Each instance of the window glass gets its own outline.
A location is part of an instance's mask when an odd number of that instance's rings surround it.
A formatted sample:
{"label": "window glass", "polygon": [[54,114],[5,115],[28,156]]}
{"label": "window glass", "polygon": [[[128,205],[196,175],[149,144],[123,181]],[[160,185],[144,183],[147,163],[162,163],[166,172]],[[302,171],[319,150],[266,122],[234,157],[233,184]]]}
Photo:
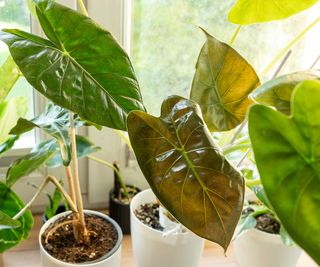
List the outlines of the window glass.
{"label": "window glass", "polygon": [[[25,0],[0,0],[0,29],[9,28],[15,28],[26,31],[30,32],[31,28],[30,18],[30,14]],[[20,78],[17,82],[14,87],[9,94],[8,99],[17,96],[24,96],[28,101],[29,108],[27,116],[29,118],[33,117],[34,110],[33,91],[31,86],[27,82],[24,78]],[[26,134],[15,143],[15,148],[19,148],[32,147],[35,142],[34,131]],[[6,44],[0,41],[0,65],[5,61],[9,54],[9,52]]]}
{"label": "window glass", "polygon": [[[198,26],[202,27],[217,38],[229,44],[237,26],[227,21],[227,14],[235,0],[134,0],[131,56],[140,84],[144,101],[149,112],[155,115],[159,115],[160,106],[163,99],[167,96],[174,94],[188,96],[195,68],[195,64],[200,50],[206,38]],[[283,48],[309,24],[319,15],[320,3],[312,8],[302,13],[283,21],[247,26],[242,28],[233,46],[252,64],[259,74]],[[320,53],[320,47],[318,41],[320,30],[320,24],[312,29],[305,38],[294,47],[293,52],[281,72],[286,73],[309,68]],[[264,79],[270,78],[274,72],[271,71]]]}

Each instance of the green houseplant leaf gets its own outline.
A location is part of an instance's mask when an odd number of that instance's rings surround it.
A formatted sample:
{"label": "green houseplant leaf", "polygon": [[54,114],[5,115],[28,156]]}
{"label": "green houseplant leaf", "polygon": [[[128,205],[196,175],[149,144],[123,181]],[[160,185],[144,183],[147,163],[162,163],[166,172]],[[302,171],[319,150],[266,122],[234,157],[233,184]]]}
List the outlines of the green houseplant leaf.
{"label": "green houseplant leaf", "polygon": [[0,102],[2,102],[6,97],[20,76],[20,72],[12,57],[10,56],[9,56],[0,68]]}
{"label": "green houseplant leaf", "polygon": [[27,110],[27,102],[25,98],[21,97],[17,97],[7,101],[2,101],[0,104],[0,144],[4,143],[9,137],[9,133],[12,128],[16,125],[18,119],[26,114]]}
{"label": "green houseplant leaf", "polygon": [[3,30],[0,37],[9,47],[12,56],[23,74],[32,86],[55,103],[76,113],[82,118],[97,124],[126,131],[126,120],[128,112],[132,110],[144,110],[139,87],[129,58],[109,32],[98,26],[95,22],[73,10],[52,1],[37,1],[36,10],[40,23],[49,40],[18,30]]}
{"label": "green houseplant leaf", "polygon": [[293,95],[292,106],[292,115],[288,117],[266,106],[257,105],[252,107],[249,114],[249,132],[251,139],[258,169],[260,173],[265,191],[277,215],[292,239],[320,264],[320,246],[318,233],[320,233],[320,215],[319,211],[320,203],[320,81],[305,81],[296,87]]}
{"label": "green houseplant leaf", "polygon": [[17,228],[21,226],[21,223],[17,220],[13,219],[9,216],[0,210],[0,231],[4,229],[8,229]]}
{"label": "green houseplant leaf", "polygon": [[317,0],[301,0],[279,1],[275,1],[245,0],[238,0],[236,4],[232,8],[229,13],[229,21],[238,24],[244,25],[256,23],[265,22],[287,18],[291,16],[304,10],[309,8],[319,1]]}
{"label": "green houseplant leaf", "polygon": [[219,244],[225,249],[227,249],[241,213],[244,193],[244,181],[242,175],[224,158],[202,119],[200,108],[195,102],[178,96],[173,96],[164,101],[162,105],[161,116],[157,118],[140,111],[132,111],[128,117],[128,130],[131,143],[141,169],[154,192],[160,201],[176,219],[196,234]]}
{"label": "green houseplant leaf", "polygon": [[5,142],[0,145],[0,156],[1,158],[2,154],[6,152],[11,149],[14,145],[15,141],[17,141],[19,138],[19,136],[13,135],[14,136],[10,136]]}
{"label": "green houseplant leaf", "polygon": [[206,35],[207,40],[201,50],[196,66],[196,70],[192,85],[190,98],[200,104],[204,119],[210,131],[223,131],[233,129],[245,119],[247,109],[252,102],[247,96],[260,84],[258,76],[252,67],[240,54],[227,44],[223,43],[204,31]]}
{"label": "green houseplant leaf", "polygon": [[[22,227],[18,227],[9,229],[4,229],[0,230],[0,253],[1,253],[10,248],[18,244],[23,240],[27,239],[31,230],[33,223],[33,219],[30,211],[26,211],[23,216],[21,216],[18,220]],[[0,211],[8,216],[12,218],[24,207],[24,203],[22,201],[11,189],[7,187],[4,183],[0,182]]]}
{"label": "green houseplant leaf", "polygon": [[271,80],[265,83],[255,90],[251,95],[254,100],[259,103],[275,107],[279,111],[283,112],[285,114],[290,115],[290,106],[291,96],[294,89],[296,85],[305,80],[320,80],[320,71],[316,70],[311,70],[309,71],[297,72],[281,76]]}
{"label": "green houseplant leaf", "polygon": [[31,152],[23,156],[16,160],[12,163],[7,171],[6,178],[6,184],[10,187],[22,177],[27,175],[31,173],[40,167],[53,156],[58,149],[58,145],[55,139],[51,139],[43,142],[38,145],[34,148],[33,148]]}

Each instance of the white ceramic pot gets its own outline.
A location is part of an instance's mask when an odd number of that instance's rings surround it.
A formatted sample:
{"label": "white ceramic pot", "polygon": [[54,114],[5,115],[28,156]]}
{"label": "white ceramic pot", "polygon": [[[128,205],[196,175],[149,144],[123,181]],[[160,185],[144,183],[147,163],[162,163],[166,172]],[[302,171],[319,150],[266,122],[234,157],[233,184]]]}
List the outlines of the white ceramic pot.
{"label": "white ceramic pot", "polygon": [[151,228],[142,223],[134,214],[135,209],[142,204],[150,203],[156,201],[156,198],[150,188],[137,194],[132,200],[130,205],[131,219],[131,230],[132,244],[136,267],[198,267],[203,250],[204,240],[189,231],[182,233],[175,233],[167,236],[163,236],[163,232]]}
{"label": "white ceramic pot", "polygon": [[233,243],[235,255],[241,267],[295,267],[300,255],[302,250],[296,246],[288,247],[283,244],[279,235],[271,234],[255,229],[250,229],[239,236]]}
{"label": "white ceramic pot", "polygon": [[91,262],[85,263],[67,263],[56,259],[49,254],[43,247],[41,243],[41,236],[48,226],[55,221],[61,217],[67,215],[71,213],[70,211],[64,212],[57,215],[48,220],[42,227],[40,231],[39,237],[40,251],[42,262],[42,267],[120,267],[121,256],[121,252],[122,232],[120,228],[116,222],[108,216],[102,213],[94,211],[89,210],[85,210],[85,213],[95,215],[103,218],[112,224],[115,228],[118,234],[118,238],[117,242],[115,246],[111,251],[101,258]]}

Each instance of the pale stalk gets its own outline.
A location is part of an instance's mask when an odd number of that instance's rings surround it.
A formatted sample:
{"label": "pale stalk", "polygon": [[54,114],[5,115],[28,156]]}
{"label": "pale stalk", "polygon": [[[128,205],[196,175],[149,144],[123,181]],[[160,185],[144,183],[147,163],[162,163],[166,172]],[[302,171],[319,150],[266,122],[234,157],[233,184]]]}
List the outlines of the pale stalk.
{"label": "pale stalk", "polygon": [[259,179],[250,180],[246,179],[246,186],[250,188],[254,186],[262,185],[261,184],[261,180]]}
{"label": "pale stalk", "polygon": [[47,176],[45,180],[43,182],[39,187],[35,194],[32,198],[24,207],[24,208],[19,211],[13,218],[14,219],[18,219],[29,209],[40,194],[49,182],[53,183],[58,189],[62,194],[73,212],[74,213],[78,213],[78,212],[77,208],[72,200],[68,194],[56,178],[52,176]]}
{"label": "pale stalk", "polygon": [[75,191],[74,186],[74,180],[72,175],[72,171],[70,165],[65,167],[66,171],[67,181],[68,179],[69,194],[73,202],[76,203]]}
{"label": "pale stalk", "polygon": [[232,45],[236,39],[241,29],[241,25],[237,25],[239,26],[237,27],[235,32],[233,36],[232,37],[231,41],[230,42],[230,46],[232,46]]}
{"label": "pale stalk", "polygon": [[87,232],[84,215],[83,205],[81,191],[79,178],[78,163],[76,145],[76,138],[74,122],[74,115],[71,111],[70,114],[70,135],[72,151],[73,174],[75,190],[76,203],[77,205],[79,217],[79,221],[81,225],[83,228],[83,236],[85,237],[87,236]]}
{"label": "pale stalk", "polygon": [[251,152],[251,148],[247,149],[247,150],[240,160],[237,164],[237,167],[240,167],[243,162],[246,158],[249,153]]}
{"label": "pale stalk", "polygon": [[102,164],[110,168],[114,171],[115,171],[119,179],[119,181],[123,190],[123,193],[126,198],[129,199],[129,194],[126,188],[126,186],[124,182],[124,180],[121,174],[117,168],[113,166],[114,165],[108,162],[95,157],[91,155],[86,156],[90,159]]}
{"label": "pale stalk", "polygon": [[296,37],[282,50],[279,53],[267,66],[262,72],[260,76],[262,77],[266,75],[278,60],[280,60],[292,46],[296,44],[305,34],[319,22],[320,22],[320,17],[319,17],[316,19],[310,24]]}
{"label": "pale stalk", "polygon": [[82,13],[86,16],[88,16],[88,13],[82,0],[77,0],[78,6],[79,6]]}

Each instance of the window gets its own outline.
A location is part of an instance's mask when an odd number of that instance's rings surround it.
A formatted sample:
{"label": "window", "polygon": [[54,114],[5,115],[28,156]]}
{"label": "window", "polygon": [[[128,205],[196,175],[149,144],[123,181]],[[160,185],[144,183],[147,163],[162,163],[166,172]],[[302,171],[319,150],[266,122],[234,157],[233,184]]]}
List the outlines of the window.
{"label": "window", "polygon": [[[234,2],[233,0],[145,0],[134,0],[133,13],[131,52],[131,56],[140,84],[145,105],[149,113],[159,115],[161,103],[169,95],[176,94],[187,97],[189,93],[197,58],[205,38],[198,26],[202,27],[217,38],[229,44],[237,26],[227,22],[227,14]],[[243,27],[234,43],[234,47],[252,64],[259,75],[276,55],[283,48],[309,24],[316,18],[320,3],[312,8],[300,14],[283,21]],[[320,25],[318,25],[309,32],[307,36],[294,47],[293,52],[282,71],[284,73],[308,69],[319,55],[320,49],[316,42],[320,31]],[[264,78],[270,78],[272,71]]]}
{"label": "window", "polygon": [[[7,28],[17,28],[26,31],[31,31],[30,14],[25,0],[0,0],[0,29]],[[34,105],[33,92],[32,88],[24,78],[20,78],[13,88],[8,96],[10,98],[17,96],[21,96],[25,97],[28,101],[29,107],[27,117],[32,119],[34,112]],[[33,131],[22,136],[15,144],[15,148],[28,148],[33,147],[35,143],[35,137]],[[0,66],[5,61],[9,54],[7,46],[2,41],[0,44]]]}

